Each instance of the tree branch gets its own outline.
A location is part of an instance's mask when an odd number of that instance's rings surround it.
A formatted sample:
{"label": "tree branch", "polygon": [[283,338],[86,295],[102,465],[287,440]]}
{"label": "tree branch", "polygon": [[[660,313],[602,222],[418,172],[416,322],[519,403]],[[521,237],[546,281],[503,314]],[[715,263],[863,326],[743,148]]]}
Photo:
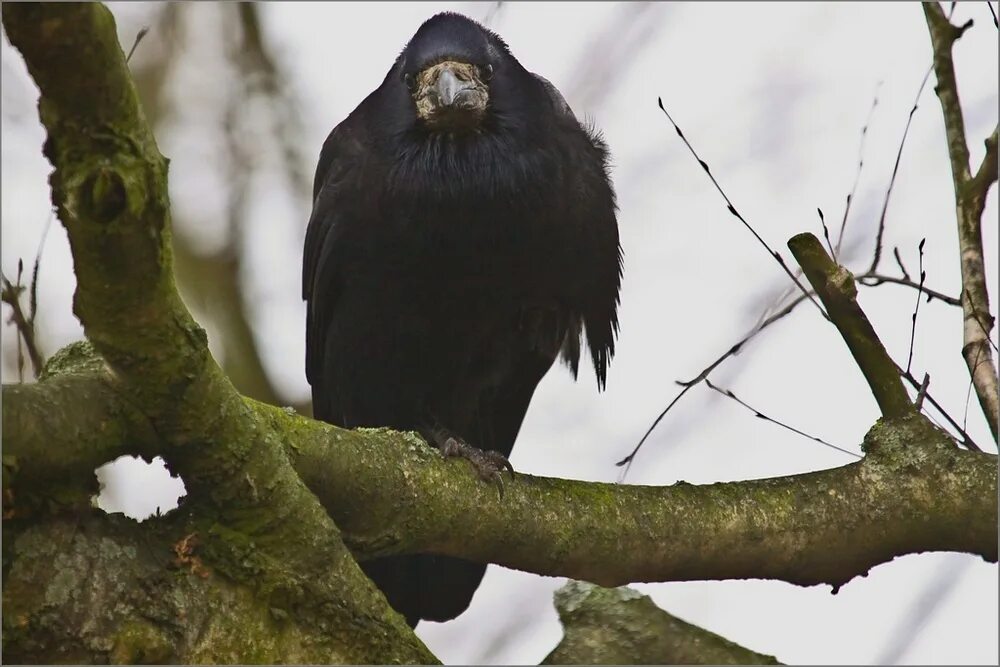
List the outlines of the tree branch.
{"label": "tree branch", "polygon": [[962,352],[981,406],[994,438],[998,443],[998,422],[1000,418],[997,371],[990,345],[990,334],[994,325],[994,319],[990,311],[984,264],[981,219],[988,190],[997,179],[997,129],[986,142],[986,156],[975,177],[971,175],[964,122],[952,60],[952,46],[972,24],[971,20],[959,28],[950,22],[937,2],[924,2],[923,6],[934,54],[934,69],[937,79],[936,91],[942,108],[954,186],[962,281],[962,304],[964,315]]}
{"label": "tree branch", "polygon": [[216,570],[206,551],[214,535],[184,510],[138,524],[120,515],[106,515],[95,509],[81,514],[57,517],[27,526],[16,520],[4,520],[5,548],[10,539],[13,564],[4,578],[4,659],[7,664],[321,664],[357,661],[350,651],[331,650],[331,642],[319,641],[306,616],[286,611],[274,598],[295,596],[296,591],[287,588],[273,596],[257,596]]}
{"label": "tree branch", "polygon": [[852,275],[847,269],[836,264],[825,251],[817,238],[808,232],[789,239],[788,245],[848,346],[873,393],[884,417],[890,420],[907,416],[914,412],[914,408],[901,381],[895,364],[889,356],[864,313],[855,300],[857,289]]}
{"label": "tree branch", "polygon": [[780,664],[774,657],[757,653],[684,621],[658,608],[650,598],[630,588],[605,589],[585,582],[571,581],[555,593],[555,603],[566,635],[542,664],[710,664],[719,665]]}
{"label": "tree branch", "polygon": [[[399,434],[385,429],[346,431],[247,399],[245,414],[284,443],[294,467],[338,523],[344,539],[359,559],[394,553],[436,552],[543,574],[576,578],[611,586],[634,581],[673,581],[740,578],[772,578],[802,585],[825,583],[837,586],[896,556],[930,550],[974,552],[993,562],[997,557],[996,456],[958,450],[947,436],[919,416],[875,425],[865,440],[866,459],[844,467],[788,477],[705,485],[678,484],[667,487],[628,486],[544,478],[521,474],[507,482],[502,504],[494,487],[483,484],[462,461],[446,460],[413,434]],[[5,451],[25,470],[43,442],[66,470],[89,470],[133,447],[155,447],[155,443],[102,439],[99,449],[78,447],[66,424],[54,424],[46,433],[20,428],[22,412],[53,400],[45,385],[56,377],[34,385],[4,390]],[[111,420],[121,411],[119,394],[91,392],[92,421]],[[22,484],[16,473],[9,480],[19,499],[26,484],[37,492],[60,476],[38,472]],[[121,429],[120,437],[143,438]],[[51,421],[61,421],[60,412],[53,409]],[[102,382],[89,374],[87,382]],[[843,546],[831,552],[833,541]]]}
{"label": "tree branch", "polygon": [[900,278],[877,273],[865,272],[867,273],[856,276],[857,283],[867,287],[875,287],[887,283],[895,284],[921,290],[929,299],[937,299],[948,305],[957,306],[961,306],[961,300],[957,298],[930,289],[925,286],[921,287],[918,283],[914,282],[907,276]]}

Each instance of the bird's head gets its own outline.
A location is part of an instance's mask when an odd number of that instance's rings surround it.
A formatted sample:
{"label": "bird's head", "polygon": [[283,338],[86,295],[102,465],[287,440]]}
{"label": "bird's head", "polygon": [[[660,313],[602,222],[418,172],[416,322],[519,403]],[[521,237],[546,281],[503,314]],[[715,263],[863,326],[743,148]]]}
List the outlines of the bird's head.
{"label": "bird's head", "polygon": [[491,82],[497,68],[503,67],[503,55],[507,53],[506,46],[499,37],[471,19],[455,13],[442,13],[424,22],[406,46],[397,62],[398,76],[409,92],[419,122],[432,131],[475,131],[480,128],[491,102]]}

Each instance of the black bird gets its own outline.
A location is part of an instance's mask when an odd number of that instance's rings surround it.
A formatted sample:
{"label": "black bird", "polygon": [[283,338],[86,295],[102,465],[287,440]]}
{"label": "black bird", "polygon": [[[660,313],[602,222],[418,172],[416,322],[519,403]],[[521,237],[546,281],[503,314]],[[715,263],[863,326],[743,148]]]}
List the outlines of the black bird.
{"label": "black bird", "polygon": [[[608,152],[601,138],[578,121],[559,92],[549,81],[524,69],[500,37],[467,17],[443,12],[422,23],[380,85],[326,138],[314,180],[313,209],[304,245],[303,298],[308,301],[306,371],[312,386],[314,417],[347,428],[380,426],[417,431],[447,454],[467,457],[485,478],[497,477],[510,452],[536,386],[560,354],[576,376],[583,332],[601,389],[615,346],[621,262],[614,192],[607,173]],[[484,574],[485,565],[447,556],[422,554],[388,557],[362,563],[365,571],[413,626],[421,619],[444,621],[465,611]]]}

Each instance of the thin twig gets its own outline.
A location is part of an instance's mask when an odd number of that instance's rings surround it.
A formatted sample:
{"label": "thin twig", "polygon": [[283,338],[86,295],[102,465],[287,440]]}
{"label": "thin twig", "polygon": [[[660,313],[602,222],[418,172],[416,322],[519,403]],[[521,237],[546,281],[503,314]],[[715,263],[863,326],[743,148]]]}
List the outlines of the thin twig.
{"label": "thin twig", "polygon": [[910,281],[910,276],[901,258],[898,246],[893,248],[893,253],[897,263],[903,275],[903,277],[906,281]]}
{"label": "thin twig", "polygon": [[821,208],[817,207],[817,212],[819,216],[824,234],[824,238],[828,248],[832,256],[836,256],[836,254],[831,241],[828,228],[825,222],[824,215]]}
{"label": "thin twig", "polygon": [[923,238],[918,245],[920,281],[918,287],[918,293],[913,313],[911,319],[911,333],[909,346],[908,359],[906,369],[908,373],[911,369],[914,349],[916,324],[925,281],[926,277],[926,273],[923,267],[923,249],[927,238]]}
{"label": "thin twig", "polygon": [[675,381],[683,388],[680,392],[655,418],[639,441],[628,455],[615,463],[616,466],[627,466],[620,477],[622,481],[627,474],[632,462],[640,449],[653,431],[666,415],[693,386],[706,379],[709,374],[722,363],[739,352],[743,346],[771,325],[787,316],[801,303],[807,299],[807,295],[799,295],[780,311],[764,320],[691,379],[686,381]]}
{"label": "thin twig", "polygon": [[858,153],[858,164],[853,184],[850,193],[847,195],[843,217],[835,248],[835,252],[832,255],[836,261],[840,252],[852,203],[854,199],[862,171],[864,162],[864,151],[867,133],[876,107],[878,103],[878,94],[882,84],[881,79],[877,84],[872,104],[861,131],[861,135]]}
{"label": "thin twig", "polygon": [[1000,28],[1000,23],[998,23],[998,18],[997,14],[993,8],[991,3],[987,1],[986,3],[989,9],[992,16],[995,27]]}
{"label": "thin twig", "polygon": [[856,280],[861,284],[867,287],[876,287],[885,283],[890,283],[908,287],[915,289],[921,289],[928,302],[935,299],[952,306],[960,307],[961,303],[960,299],[932,290],[913,281],[908,276],[904,278],[899,278],[871,272],[857,275]]}
{"label": "thin twig", "polygon": [[738,397],[730,390],[720,388],[706,378],[705,382],[708,387],[721,394],[733,400],[748,410],[754,413],[756,417],[775,424],[799,435],[841,452],[859,459],[863,456],[828,442],[816,436],[811,435],[798,429],[766,415],[757,410]]}
{"label": "thin twig", "polygon": [[[925,393],[925,398],[926,402],[930,403],[961,437],[961,443],[968,449],[979,452],[983,451],[967,432],[964,427],[959,425],[944,409],[934,398],[928,389]],[[922,382],[917,380],[911,373],[906,373],[902,367],[897,365],[901,377],[915,389],[919,392]]]}
{"label": "thin twig", "polygon": [[11,307],[12,312],[8,321],[15,325],[18,332],[19,380],[23,382],[23,354],[20,346],[22,341],[32,365],[34,376],[38,378],[43,366],[43,357],[38,348],[34,330],[33,321],[26,316],[21,307],[20,295],[26,289],[20,284],[23,264],[19,259],[17,284],[13,283],[4,275],[0,273],[0,300]]}
{"label": "thin twig", "polygon": [[924,373],[924,377],[914,403],[915,407],[918,411],[922,410],[922,405],[927,393],[930,381],[930,377],[928,373]]}
{"label": "thin twig", "polygon": [[712,173],[707,163],[702,160],[676,123],[672,118],[663,105],[662,98],[658,98],[658,106],[671,123],[678,135],[709,177],[716,189],[725,200],[729,212],[741,222],[776,261],[804,295],[809,299],[826,320],[830,318],[809,291],[788,267],[780,253],[774,250],[770,246],[746,220],[737,210]]}
{"label": "thin twig", "polygon": [[131,58],[135,52],[139,44],[147,34],[149,31],[149,26],[143,26],[138,32],[134,41],[126,58],[126,65],[129,63]]}
{"label": "thin twig", "polygon": [[900,164],[902,154],[914,115],[918,108],[919,100],[934,67],[930,67],[924,76],[914,100],[913,106],[910,110],[898,148],[893,169],[883,202],[878,225],[873,259],[868,271],[872,273],[876,271],[881,258],[882,250],[882,243],[885,227],[886,216],[889,202]]}
{"label": "thin twig", "polygon": [[29,289],[29,318],[33,327],[36,319],[38,299],[37,296],[41,258],[47,236],[55,215],[53,210],[47,219],[40,239],[33,266],[31,285]]}
{"label": "thin twig", "polygon": [[970,378],[967,390],[967,394],[964,406],[963,417],[963,428],[967,427],[969,408],[973,386],[973,382],[971,376]]}

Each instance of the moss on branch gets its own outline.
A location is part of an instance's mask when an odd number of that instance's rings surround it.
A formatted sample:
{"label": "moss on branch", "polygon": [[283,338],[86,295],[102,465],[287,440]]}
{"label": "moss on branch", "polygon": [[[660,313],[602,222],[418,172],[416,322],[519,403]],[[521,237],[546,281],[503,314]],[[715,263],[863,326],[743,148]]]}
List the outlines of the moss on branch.
{"label": "moss on branch", "polygon": [[[837,586],[898,555],[931,550],[965,551],[996,561],[996,456],[955,449],[948,437],[918,416],[877,424],[866,437],[867,458],[845,467],[780,478],[702,485],[678,484],[667,487],[638,487],[543,478],[520,474],[508,483],[502,503],[494,486],[482,484],[461,460],[446,460],[416,436],[383,430],[346,431],[295,415],[286,410],[246,400],[246,416],[285,448],[295,469],[334,518],[357,558],[403,552],[432,551],[500,564],[537,573],[584,579],[610,586],[628,582],[742,578],[773,578],[804,585],[825,583]],[[26,433],[27,441],[5,440],[5,447],[19,456],[39,445]],[[88,449],[86,465],[96,465],[107,459]],[[93,406],[101,415],[114,415],[120,408]],[[122,447],[106,440],[107,455]],[[37,387],[38,400],[46,400],[44,386]],[[18,393],[18,401],[28,400],[24,389]],[[62,447],[58,438],[49,447]]]}
{"label": "moss on branch", "polygon": [[357,653],[345,647],[336,635],[320,635],[292,609],[285,610],[221,574],[204,561],[203,539],[190,515],[182,510],[160,519],[151,519],[139,524],[119,515],[110,517],[99,513],[46,521],[20,531],[13,541],[10,571],[6,573],[3,603],[4,660],[9,663],[146,664],[315,664],[357,662]]}

